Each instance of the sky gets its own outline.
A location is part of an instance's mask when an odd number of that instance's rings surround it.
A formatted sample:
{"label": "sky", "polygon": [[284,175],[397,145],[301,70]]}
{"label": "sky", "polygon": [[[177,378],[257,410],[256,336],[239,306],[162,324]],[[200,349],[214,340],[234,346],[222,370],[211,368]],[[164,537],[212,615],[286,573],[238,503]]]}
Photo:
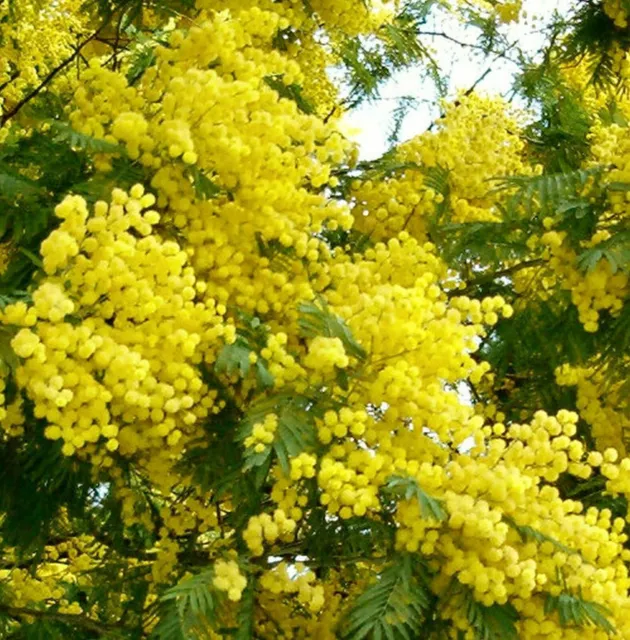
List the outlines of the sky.
{"label": "sky", "polygon": [[[382,88],[379,99],[365,104],[348,114],[346,123],[355,132],[352,136],[360,145],[362,159],[366,160],[378,157],[388,149],[387,139],[393,112],[401,97],[411,95],[419,101],[418,107],[408,114],[403,123],[400,138],[406,140],[426,130],[439,112],[435,105],[436,93],[430,81],[422,78],[417,68],[411,68],[397,74]],[[471,47],[463,47],[439,36],[423,36],[423,43],[435,50],[435,57],[449,82],[449,95],[455,95],[458,90],[470,88],[486,71],[490,69],[477,86],[477,90],[492,94],[509,95],[516,69],[516,63],[506,59],[488,59]],[[569,7],[575,4],[575,0],[523,0],[523,7],[529,17],[538,16],[540,21],[506,25],[504,29],[510,42],[518,42],[518,46],[524,51],[534,53],[541,48],[546,39],[539,32],[542,25],[546,24],[555,11],[566,13]],[[475,31],[462,25],[453,17],[440,16],[429,21],[423,30],[447,33],[451,37],[471,45],[475,44]]]}

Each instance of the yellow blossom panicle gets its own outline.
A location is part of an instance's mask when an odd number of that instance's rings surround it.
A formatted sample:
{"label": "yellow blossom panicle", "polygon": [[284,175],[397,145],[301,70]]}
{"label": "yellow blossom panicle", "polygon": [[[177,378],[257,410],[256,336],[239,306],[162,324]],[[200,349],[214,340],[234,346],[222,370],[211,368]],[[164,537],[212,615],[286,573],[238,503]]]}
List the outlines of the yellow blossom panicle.
{"label": "yellow blossom panicle", "polygon": [[234,561],[224,561],[220,560],[215,563],[214,569],[215,575],[213,579],[213,584],[218,590],[227,592],[229,599],[233,601],[239,601],[243,591],[247,584],[247,580],[240,572],[238,564]]}
{"label": "yellow blossom panicle", "polygon": [[[509,280],[520,264],[511,257],[487,295],[476,295],[475,276],[488,277],[473,255],[458,272],[446,260],[435,226],[509,225],[510,189],[492,189],[493,180],[536,178],[543,169],[527,161],[522,117],[502,100],[470,92],[447,104],[437,126],[397,148],[398,168],[363,171],[337,117],[342,110],[327,66],[338,63],[339,46],[373,37],[383,43],[403,2],[200,0],[188,14],[175,14],[137,60],[133,41],[105,57],[95,48],[63,82],[72,95],[65,111],[90,175],[62,196],[30,259],[35,276],[1,308],[0,442],[9,480],[23,477],[27,500],[2,501],[2,604],[14,627],[43,616],[96,633],[132,629],[135,638],[173,623],[182,636],[219,639],[237,628],[260,638],[378,637],[374,628],[354,634],[352,625],[374,620],[360,608],[400,570],[380,610],[391,638],[402,624],[421,634],[427,614],[452,637],[473,637],[469,611],[508,620],[507,638],[601,640],[607,633],[597,626],[568,626],[552,605],[578,597],[625,638],[630,637],[627,521],[567,488],[591,481],[619,501],[630,497],[624,386],[612,385],[598,359],[556,367],[557,387],[576,387],[578,413],[552,398],[553,411],[523,409],[522,419],[495,391],[504,376],[508,393],[520,382],[488,356],[526,304],[562,294],[589,334],[620,314],[628,293],[628,275],[605,258],[586,271],[579,267],[580,250],[600,250],[611,239],[601,227],[577,244],[551,214],[541,222],[545,230],[517,244],[530,250],[533,262],[513,279],[535,274],[535,294]],[[18,39],[46,18],[61,32],[32,54],[33,83],[63,56],[84,23],[73,22],[74,3],[58,2],[59,16],[25,3],[28,26],[17,30]],[[587,166],[605,164],[608,183],[630,183],[628,130],[602,121],[592,128]],[[520,1],[473,3],[504,23],[518,18]],[[603,199],[612,216],[627,217],[626,192],[610,188]],[[19,554],[21,540],[5,538],[18,513],[31,525],[15,529],[38,539]],[[18,64],[8,57],[0,78]],[[338,191],[357,172],[348,192]],[[582,435],[589,424],[594,444]],[[103,575],[113,591],[103,594]],[[580,195],[595,194],[593,182]]]}

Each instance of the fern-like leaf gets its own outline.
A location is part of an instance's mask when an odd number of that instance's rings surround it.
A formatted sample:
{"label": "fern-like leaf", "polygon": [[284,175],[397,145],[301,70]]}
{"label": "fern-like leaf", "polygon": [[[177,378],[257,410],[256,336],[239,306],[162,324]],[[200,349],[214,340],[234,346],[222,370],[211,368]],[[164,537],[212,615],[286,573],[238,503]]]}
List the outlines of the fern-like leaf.
{"label": "fern-like leaf", "polygon": [[122,152],[122,147],[114,143],[101,139],[76,131],[69,123],[60,121],[48,121],[55,142],[62,142],[67,143],[73,150],[82,150],[97,153],[118,153]]}
{"label": "fern-like leaf", "polygon": [[576,195],[585,185],[589,179],[600,174],[603,169],[599,167],[583,169],[561,173],[544,174],[539,176],[515,176],[503,177],[496,180],[497,186],[491,193],[510,193],[508,204],[508,212],[513,214],[522,208],[528,216],[542,215],[555,210],[568,200],[575,200]]}
{"label": "fern-like leaf", "polygon": [[192,637],[201,639],[210,637],[209,632],[211,626],[217,615],[218,603],[218,597],[212,586],[214,571],[210,569],[185,579],[167,591],[161,599],[163,607],[160,621],[150,636],[156,640],[187,640]]}
{"label": "fern-like leaf", "polygon": [[242,594],[237,619],[238,627],[234,636],[235,640],[249,640],[255,637],[254,631],[256,604],[255,584],[253,579],[250,579],[247,586]]}
{"label": "fern-like leaf", "polygon": [[303,94],[302,86],[295,84],[286,84],[281,75],[275,75],[271,76],[266,76],[264,79],[267,85],[278,93],[280,97],[292,100],[297,106],[299,110],[306,114],[310,115],[315,113],[315,108]]}
{"label": "fern-like leaf", "polygon": [[445,520],[448,514],[441,501],[426,493],[415,478],[394,475],[389,478],[385,485],[383,490],[387,493],[393,494],[400,498],[407,500],[417,500],[423,518],[433,520],[439,522]]}
{"label": "fern-like leaf", "polygon": [[568,592],[564,592],[557,596],[548,595],[545,602],[545,614],[557,612],[560,623],[563,627],[568,627],[573,626],[582,627],[591,625],[604,630],[607,634],[612,635],[616,634],[616,629],[609,619],[612,614],[609,609],[598,603],[582,599],[579,595],[572,594]]}
{"label": "fern-like leaf", "polygon": [[515,608],[509,603],[487,606],[475,600],[472,590],[460,584],[457,580],[453,579],[443,598],[454,601],[465,615],[470,627],[474,632],[476,640],[518,640],[518,633],[516,627],[519,616]]}
{"label": "fern-like leaf", "polygon": [[428,574],[419,557],[407,554],[397,558],[375,577],[375,581],[360,595],[351,608],[342,625],[341,638],[349,640],[361,640],[365,638],[379,638],[411,640],[420,637],[422,625],[433,599],[428,583]]}
{"label": "fern-like leaf", "polygon": [[298,396],[286,394],[279,394],[262,400],[253,404],[248,413],[240,425],[237,434],[237,440],[243,440],[251,435],[254,425],[262,421],[267,414],[275,413],[278,419],[278,423],[273,442],[261,452],[257,452],[248,447],[245,452],[246,458],[245,469],[262,466],[268,464],[272,451],[275,454],[284,472],[288,474],[290,470],[290,458],[313,448],[316,444],[315,417],[319,415],[311,399],[305,396]]}
{"label": "fern-like leaf", "polygon": [[305,337],[310,338],[317,336],[322,336],[339,338],[343,344],[347,353],[361,362],[366,359],[367,354],[363,347],[355,340],[350,329],[342,319],[331,313],[325,305],[319,306],[313,303],[304,303],[299,306],[300,317],[298,322],[301,334]]}
{"label": "fern-like leaf", "polygon": [[550,543],[558,550],[570,555],[579,553],[579,552],[563,544],[554,538],[545,534],[537,529],[529,526],[519,526],[513,518],[503,515],[503,521],[515,530],[519,535],[523,542],[527,542],[534,541],[539,544],[546,542]]}
{"label": "fern-like leaf", "polygon": [[620,231],[615,233],[608,239],[590,248],[583,251],[577,258],[577,264],[579,268],[588,273],[594,270],[602,259],[608,260],[612,274],[620,270],[626,271],[630,270],[630,231]]}
{"label": "fern-like leaf", "polygon": [[196,166],[192,166],[187,169],[187,174],[192,183],[196,197],[202,200],[207,200],[215,198],[221,193],[221,188],[217,185]]}

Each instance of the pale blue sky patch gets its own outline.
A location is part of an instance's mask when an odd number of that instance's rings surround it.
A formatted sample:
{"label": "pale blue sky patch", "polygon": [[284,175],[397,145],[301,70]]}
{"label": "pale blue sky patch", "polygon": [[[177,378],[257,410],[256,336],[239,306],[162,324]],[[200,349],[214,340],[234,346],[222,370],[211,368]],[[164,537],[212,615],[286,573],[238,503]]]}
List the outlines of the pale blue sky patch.
{"label": "pale blue sky patch", "polygon": [[[529,17],[539,16],[538,21],[504,25],[503,30],[509,43],[515,46],[502,57],[494,56],[486,57],[477,47],[478,32],[474,29],[461,24],[456,17],[442,13],[432,16],[421,31],[447,35],[423,35],[423,42],[434,50],[434,55],[448,84],[448,97],[452,98],[461,90],[467,90],[477,82],[477,89],[490,94],[495,93],[506,97],[510,94],[515,74],[518,69],[515,58],[517,48],[532,56],[545,45],[546,39],[543,28],[551,19],[554,13],[566,14],[571,6],[575,6],[575,0],[524,0],[523,5]],[[399,138],[403,141],[425,131],[439,114],[438,97],[435,86],[415,67],[396,74],[382,89],[379,98],[363,104],[348,114],[345,121],[349,128],[358,130],[352,137],[360,143],[362,159],[366,160],[380,157],[389,147],[388,138],[391,128],[394,112],[401,98],[412,97],[416,104],[403,120]],[[456,43],[452,40],[457,40],[467,46]]]}

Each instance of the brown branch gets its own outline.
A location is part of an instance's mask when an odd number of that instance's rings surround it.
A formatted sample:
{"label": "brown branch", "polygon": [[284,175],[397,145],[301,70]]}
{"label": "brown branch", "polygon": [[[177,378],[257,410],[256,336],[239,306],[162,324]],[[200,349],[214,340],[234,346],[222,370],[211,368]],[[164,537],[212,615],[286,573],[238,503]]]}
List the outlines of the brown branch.
{"label": "brown branch", "polygon": [[96,37],[95,39],[96,41],[107,45],[112,48],[116,48],[116,42],[120,47],[125,47],[133,40],[127,37],[123,38],[122,37],[117,39],[110,37]]}
{"label": "brown branch", "polygon": [[545,263],[546,261],[542,259],[533,259],[533,260],[521,262],[508,268],[485,275],[471,282],[463,289],[457,289],[450,292],[448,297],[455,297],[467,294],[480,286],[493,282],[497,278],[508,276],[527,268],[539,266]]}
{"label": "brown branch", "polygon": [[116,33],[115,40],[113,46],[113,69],[115,72],[118,68],[118,56],[120,39],[121,37],[122,23],[125,16],[125,11],[121,11],[121,12],[116,28]]}
{"label": "brown branch", "polygon": [[4,82],[4,83],[0,85],[0,92],[1,92],[10,84],[16,79],[18,78],[20,74],[20,70],[16,70],[11,73],[11,74],[8,80]]}
{"label": "brown branch", "polygon": [[417,35],[424,35],[434,37],[439,37],[450,41],[462,47],[466,47],[476,49],[486,52],[488,51],[482,45],[471,43],[465,42],[457,39],[444,32],[440,31],[425,31],[421,30],[416,32]]}
{"label": "brown branch", "polygon": [[29,102],[45,89],[47,85],[51,83],[54,78],[74,61],[79,56],[81,49],[96,37],[104,27],[106,25],[102,25],[97,30],[80,44],[75,50],[72,55],[67,58],[50,72],[42,81],[42,82],[14,105],[14,107],[2,115],[0,119],[0,127],[4,126],[9,120],[13,117]]}
{"label": "brown branch", "polygon": [[101,623],[83,615],[75,614],[66,614],[48,609],[42,610],[33,609],[22,607],[15,607],[0,604],[0,611],[12,618],[20,619],[30,617],[55,620],[87,629],[100,635],[105,636],[113,634],[120,636],[121,626],[116,624]]}

